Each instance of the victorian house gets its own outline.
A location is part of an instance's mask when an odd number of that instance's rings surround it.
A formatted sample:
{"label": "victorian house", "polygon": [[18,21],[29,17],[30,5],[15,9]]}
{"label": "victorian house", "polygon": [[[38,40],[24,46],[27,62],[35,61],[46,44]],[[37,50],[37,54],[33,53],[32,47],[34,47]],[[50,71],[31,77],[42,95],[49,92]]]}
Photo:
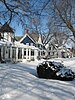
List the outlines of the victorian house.
{"label": "victorian house", "polygon": [[16,41],[15,39],[15,35],[13,29],[8,25],[10,24],[5,23],[0,29],[0,52],[1,50],[0,55],[0,61],[15,61],[13,62],[17,61],[21,61],[25,60],[29,61],[33,60],[37,60],[45,57],[47,52],[46,51],[46,50],[42,42],[42,38],[40,34],[34,33],[30,33],[26,32],[24,36],[19,40],[21,41]]}

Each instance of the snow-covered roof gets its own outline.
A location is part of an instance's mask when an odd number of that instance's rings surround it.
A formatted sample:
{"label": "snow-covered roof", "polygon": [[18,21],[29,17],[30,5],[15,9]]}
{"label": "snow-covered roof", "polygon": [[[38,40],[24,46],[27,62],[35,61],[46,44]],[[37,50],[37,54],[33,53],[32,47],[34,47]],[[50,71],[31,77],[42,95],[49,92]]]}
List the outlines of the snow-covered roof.
{"label": "snow-covered roof", "polygon": [[12,42],[6,41],[0,41],[0,45],[3,46],[4,45],[11,46],[12,44]]}
{"label": "snow-covered roof", "polygon": [[22,42],[26,37],[27,36],[35,43],[34,39],[32,38],[31,37],[27,32],[20,40],[19,42]]}
{"label": "snow-covered roof", "polygon": [[5,45],[6,43],[7,42],[0,41],[0,45]]}

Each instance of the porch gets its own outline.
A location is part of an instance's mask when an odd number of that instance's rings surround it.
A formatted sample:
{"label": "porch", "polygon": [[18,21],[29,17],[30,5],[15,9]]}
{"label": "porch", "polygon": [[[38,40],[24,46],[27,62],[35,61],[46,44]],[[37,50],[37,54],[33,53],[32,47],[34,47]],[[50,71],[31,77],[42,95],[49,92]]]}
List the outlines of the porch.
{"label": "porch", "polygon": [[16,61],[14,62],[26,60],[27,61],[32,61],[37,60],[38,52],[38,48],[37,48],[33,46],[24,45],[24,44],[18,42],[14,42],[16,43],[12,46],[12,61]]}

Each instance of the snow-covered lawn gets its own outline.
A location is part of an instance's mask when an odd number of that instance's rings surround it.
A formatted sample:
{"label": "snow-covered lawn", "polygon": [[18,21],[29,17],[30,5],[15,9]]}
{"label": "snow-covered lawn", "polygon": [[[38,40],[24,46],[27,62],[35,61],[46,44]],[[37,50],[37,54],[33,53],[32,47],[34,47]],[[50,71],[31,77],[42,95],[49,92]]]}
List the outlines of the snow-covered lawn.
{"label": "snow-covered lawn", "polygon": [[[23,62],[15,64],[8,63],[4,64],[0,64],[0,100],[75,100],[75,80],[71,81],[63,81],[48,79],[39,79],[37,76],[36,68],[37,64],[41,61],[37,62],[32,62],[26,63],[28,62]],[[66,65],[66,66],[70,68],[75,72],[75,58],[63,59],[59,59],[60,58],[56,59],[50,59],[53,61],[57,61],[61,62]]]}

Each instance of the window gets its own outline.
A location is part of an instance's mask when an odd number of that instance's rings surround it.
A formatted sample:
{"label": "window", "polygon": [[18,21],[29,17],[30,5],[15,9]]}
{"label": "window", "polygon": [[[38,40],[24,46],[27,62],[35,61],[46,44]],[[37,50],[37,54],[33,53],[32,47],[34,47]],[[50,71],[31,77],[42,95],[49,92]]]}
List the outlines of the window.
{"label": "window", "polygon": [[26,56],[26,49],[24,49],[24,56]]}
{"label": "window", "polygon": [[16,58],[16,48],[13,47],[12,50],[12,58]]}
{"label": "window", "polygon": [[33,43],[31,43],[31,46],[33,46]]}
{"label": "window", "polygon": [[43,49],[45,49],[45,46],[43,46]]}
{"label": "window", "polygon": [[49,50],[51,50],[51,47],[49,47]]}
{"label": "window", "polygon": [[34,56],[34,50],[31,50],[31,56]]}
{"label": "window", "polygon": [[43,45],[39,45],[41,49],[42,46]]}
{"label": "window", "polygon": [[29,55],[29,48],[28,50],[28,57]]}
{"label": "window", "polygon": [[2,49],[3,53],[3,59],[5,59],[5,46],[3,46],[3,51]]}
{"label": "window", "polygon": [[10,59],[10,48],[8,46],[8,56]]}
{"label": "window", "polygon": [[26,43],[26,45],[29,45],[29,43]]}
{"label": "window", "polygon": [[50,52],[48,52],[48,55],[50,55]]}
{"label": "window", "polygon": [[38,53],[38,56],[40,56],[40,50]]}
{"label": "window", "polygon": [[45,52],[43,50],[43,55],[45,55]]}
{"label": "window", "polygon": [[22,59],[22,48],[18,48],[18,59]]}

